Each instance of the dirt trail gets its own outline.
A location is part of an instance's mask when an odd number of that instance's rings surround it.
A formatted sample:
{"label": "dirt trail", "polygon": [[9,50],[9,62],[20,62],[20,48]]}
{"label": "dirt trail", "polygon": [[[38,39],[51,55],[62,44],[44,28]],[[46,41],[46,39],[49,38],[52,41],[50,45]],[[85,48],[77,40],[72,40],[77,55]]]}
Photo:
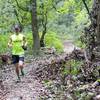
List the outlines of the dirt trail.
{"label": "dirt trail", "polygon": [[[8,66],[8,69],[12,69],[7,71],[4,73],[3,71],[3,75],[2,73],[4,80],[3,79],[4,90],[0,91],[0,100],[44,100],[39,98],[41,98],[41,96],[46,95],[48,95],[48,90],[46,90],[46,89],[43,85],[36,77],[37,76],[33,76],[35,75],[33,74],[36,68],[39,67],[38,62],[40,61],[36,62],[37,61],[33,59],[31,62],[32,63],[27,63],[24,69],[25,71],[25,76],[23,77],[21,77],[21,81],[20,83],[16,83],[16,78],[15,69],[13,65]],[[64,51],[67,53],[71,53],[74,49],[74,44],[73,46],[72,42],[68,41],[65,41],[64,44]],[[7,67],[6,65],[5,67]]]}
{"label": "dirt trail", "polygon": [[[3,81],[4,89],[5,89],[4,91],[0,91],[1,92],[0,95],[0,100],[40,100],[40,97],[45,94],[47,93],[47,92],[42,83],[37,79],[36,78],[36,77],[30,74],[34,73],[33,68],[35,69],[36,65],[37,67],[36,63],[32,64],[34,63],[31,64],[27,64],[24,70],[25,70],[25,74],[26,73],[24,77],[21,77],[21,82],[17,83],[16,82],[16,76],[14,70],[9,71],[5,73],[3,73],[3,76],[5,80]],[[11,66],[8,67],[15,67],[11,65]]]}
{"label": "dirt trail", "polygon": [[73,43],[74,42],[70,40],[66,40],[63,42],[64,48],[64,52],[68,54],[70,53],[74,50],[75,46]]}

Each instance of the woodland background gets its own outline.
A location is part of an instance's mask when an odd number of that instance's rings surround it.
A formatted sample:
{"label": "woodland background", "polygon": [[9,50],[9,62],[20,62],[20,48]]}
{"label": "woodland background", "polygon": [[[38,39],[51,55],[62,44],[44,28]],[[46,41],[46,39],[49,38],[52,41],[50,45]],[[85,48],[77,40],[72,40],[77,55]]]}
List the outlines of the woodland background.
{"label": "woodland background", "polygon": [[[0,0],[0,67],[0,100],[13,100],[17,99],[18,100],[100,100],[100,0],[20,0]],[[14,66],[7,61],[10,60],[10,50],[7,46],[8,40],[10,35],[14,33],[13,25],[17,23],[20,24],[23,29],[22,33],[26,36],[28,43],[28,50],[26,51],[25,60],[26,65],[25,66],[25,71],[26,75],[25,76],[20,83],[16,84],[15,79],[16,76],[14,72]],[[2,59],[6,54],[6,62]]]}

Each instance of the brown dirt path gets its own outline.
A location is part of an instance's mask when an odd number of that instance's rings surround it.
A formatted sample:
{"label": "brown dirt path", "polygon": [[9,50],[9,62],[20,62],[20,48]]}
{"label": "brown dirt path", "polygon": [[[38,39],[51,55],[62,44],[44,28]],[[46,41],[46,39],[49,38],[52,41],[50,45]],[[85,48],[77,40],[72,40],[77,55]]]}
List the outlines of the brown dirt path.
{"label": "brown dirt path", "polygon": [[[36,63],[36,60],[32,59],[31,63],[27,63],[24,69],[26,74],[25,75],[24,77],[21,77],[21,81],[20,83],[16,83],[16,78],[15,69],[13,65],[8,66],[8,71],[7,69],[5,73],[4,71],[2,75],[4,79],[3,81],[4,89],[5,90],[0,90],[0,100],[44,100],[40,98],[42,97],[41,96],[45,95],[49,95],[48,92],[41,82],[36,78],[37,77],[33,75],[35,74],[33,74],[37,67],[39,68],[39,64],[38,66],[39,59]],[[70,53],[74,50],[74,46],[72,42],[73,41],[64,41],[64,52],[68,54],[69,53]],[[7,67],[6,65],[5,67]],[[41,62],[41,59],[40,60]]]}
{"label": "brown dirt path", "polygon": [[68,54],[71,53],[72,53],[73,49],[74,51],[75,46],[73,42],[74,41],[69,40],[65,40],[63,43],[64,47],[64,52]]}
{"label": "brown dirt path", "polygon": [[[47,92],[44,87],[42,83],[34,76],[31,74],[34,73],[33,68],[35,69],[36,65],[37,66],[35,62],[30,63],[32,64],[27,64],[24,70],[25,70],[25,74],[26,73],[24,77],[21,77],[21,81],[20,83],[16,83],[16,75],[14,71],[14,70],[7,71],[6,73],[3,73],[4,81],[3,80],[4,90],[2,90],[0,96],[0,100],[42,100],[40,99],[42,95],[46,94]],[[11,66],[8,67],[15,67],[11,65]]]}

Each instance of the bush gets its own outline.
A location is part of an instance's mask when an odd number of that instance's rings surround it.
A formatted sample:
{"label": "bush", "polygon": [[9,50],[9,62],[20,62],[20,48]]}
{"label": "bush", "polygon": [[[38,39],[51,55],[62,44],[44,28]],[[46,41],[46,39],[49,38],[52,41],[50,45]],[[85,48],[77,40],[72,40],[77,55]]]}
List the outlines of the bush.
{"label": "bush", "polygon": [[82,43],[81,40],[76,40],[75,43],[76,46],[81,48],[85,48],[86,47],[85,43]]}
{"label": "bush", "polygon": [[[58,52],[62,52],[63,50],[63,46],[60,39],[58,38],[56,33],[52,32],[48,32],[47,34],[46,32],[45,39],[45,43],[47,47],[55,47]],[[32,33],[30,32],[31,33],[27,33],[26,35],[28,43],[29,49],[32,49],[33,42],[32,38],[33,40],[32,35]],[[41,36],[42,34],[40,31],[39,35]]]}
{"label": "bush", "polygon": [[0,54],[3,53],[7,52],[8,48],[7,43],[8,45],[8,35],[6,34],[7,35],[1,34],[0,35],[0,42],[1,40],[0,47]]}
{"label": "bush", "polygon": [[31,31],[30,33],[28,33],[27,32],[26,37],[28,44],[29,51],[30,50],[32,50],[33,43],[33,39]]}
{"label": "bush", "polygon": [[83,62],[81,61],[79,61],[71,59],[72,60],[67,61],[65,69],[63,70],[63,74],[68,75],[69,74],[74,75],[78,75],[79,73],[79,71]]}
{"label": "bush", "polygon": [[45,37],[45,40],[46,46],[51,47],[55,47],[58,52],[62,52],[63,50],[63,46],[61,40],[58,38],[56,33],[55,32],[51,32],[51,31],[47,33]]}

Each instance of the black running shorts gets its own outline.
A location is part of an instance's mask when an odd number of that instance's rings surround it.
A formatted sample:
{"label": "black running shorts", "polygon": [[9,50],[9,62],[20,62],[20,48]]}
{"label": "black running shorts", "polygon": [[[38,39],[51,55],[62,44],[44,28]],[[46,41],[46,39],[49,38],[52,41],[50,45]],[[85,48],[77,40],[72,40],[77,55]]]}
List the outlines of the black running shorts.
{"label": "black running shorts", "polygon": [[23,61],[24,63],[24,57],[20,57],[19,55],[12,55],[12,63],[15,64],[19,62],[19,61]]}

